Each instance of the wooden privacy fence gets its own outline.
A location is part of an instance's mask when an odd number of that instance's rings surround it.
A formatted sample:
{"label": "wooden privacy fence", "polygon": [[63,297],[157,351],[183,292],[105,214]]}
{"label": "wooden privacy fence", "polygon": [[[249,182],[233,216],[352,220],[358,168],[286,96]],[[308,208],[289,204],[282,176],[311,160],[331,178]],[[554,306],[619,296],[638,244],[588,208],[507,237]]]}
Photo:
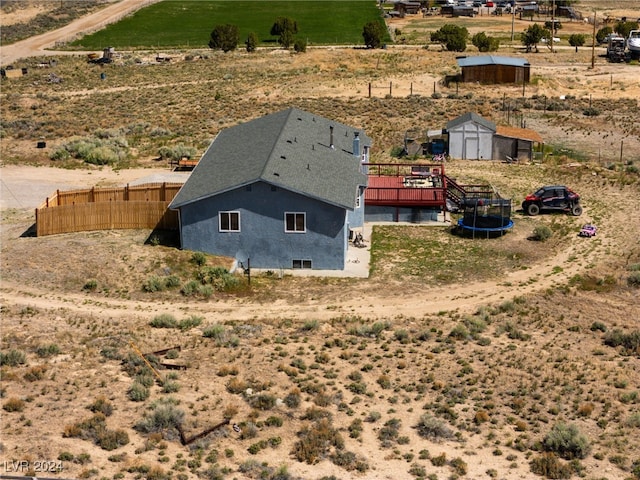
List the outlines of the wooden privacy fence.
{"label": "wooden privacy fence", "polygon": [[81,231],[113,229],[131,229],[142,228],[178,230],[178,213],[167,208],[181,187],[181,183],[156,183],[116,188],[97,188],[69,191],[57,191],[54,196],[46,199],[45,203],[36,209],[36,235],[40,236]]}

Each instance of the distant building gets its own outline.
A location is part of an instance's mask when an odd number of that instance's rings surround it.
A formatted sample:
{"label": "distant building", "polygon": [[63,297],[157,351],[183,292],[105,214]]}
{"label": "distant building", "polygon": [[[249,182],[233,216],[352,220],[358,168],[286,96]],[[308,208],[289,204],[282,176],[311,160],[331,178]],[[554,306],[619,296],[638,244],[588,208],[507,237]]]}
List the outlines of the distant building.
{"label": "distant building", "polygon": [[509,57],[490,55],[484,55],[482,56],[475,56],[458,58],[457,62],[462,71],[459,79],[463,82],[476,82],[486,84],[515,83],[521,84],[530,82],[530,65],[526,59],[522,59]]}
{"label": "distant building", "polygon": [[445,131],[448,136],[448,154],[453,158],[472,160],[486,160],[495,159],[511,161],[523,160],[530,162],[533,158],[534,145],[543,143],[542,137],[536,132],[529,129],[506,126],[500,126],[472,112],[467,113],[448,122]]}

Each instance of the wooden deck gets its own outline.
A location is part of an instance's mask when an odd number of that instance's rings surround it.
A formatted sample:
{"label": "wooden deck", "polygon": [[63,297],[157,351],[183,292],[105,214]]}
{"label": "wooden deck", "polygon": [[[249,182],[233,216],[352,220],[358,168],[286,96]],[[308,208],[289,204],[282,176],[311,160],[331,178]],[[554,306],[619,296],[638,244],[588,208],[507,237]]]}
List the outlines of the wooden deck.
{"label": "wooden deck", "polygon": [[365,191],[365,205],[376,206],[405,207],[437,207],[444,208],[446,204],[447,192],[447,178],[444,171],[444,163],[381,163],[379,164],[366,164],[366,169],[368,176],[368,185]]}
{"label": "wooden deck", "polygon": [[382,206],[427,207],[444,207],[446,204],[446,193],[445,188],[439,186],[434,188],[423,183],[421,178],[415,178],[392,176],[369,176],[368,185],[365,191],[365,205]]}

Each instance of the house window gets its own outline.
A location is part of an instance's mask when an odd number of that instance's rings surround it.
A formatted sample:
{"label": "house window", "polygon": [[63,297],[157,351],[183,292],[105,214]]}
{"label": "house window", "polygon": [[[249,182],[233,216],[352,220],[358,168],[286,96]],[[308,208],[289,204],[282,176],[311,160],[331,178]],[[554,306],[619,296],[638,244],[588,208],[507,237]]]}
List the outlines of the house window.
{"label": "house window", "polygon": [[357,209],[361,207],[361,198],[360,193],[359,191],[357,197],[356,195],[355,208]]}
{"label": "house window", "polygon": [[306,213],[290,212],[285,212],[285,232],[292,233],[304,233],[306,230]]}
{"label": "house window", "polygon": [[292,262],[293,269],[312,269],[312,261],[310,260],[294,259]]}
{"label": "house window", "polygon": [[229,211],[227,212],[219,212],[219,232],[240,232],[240,212]]}

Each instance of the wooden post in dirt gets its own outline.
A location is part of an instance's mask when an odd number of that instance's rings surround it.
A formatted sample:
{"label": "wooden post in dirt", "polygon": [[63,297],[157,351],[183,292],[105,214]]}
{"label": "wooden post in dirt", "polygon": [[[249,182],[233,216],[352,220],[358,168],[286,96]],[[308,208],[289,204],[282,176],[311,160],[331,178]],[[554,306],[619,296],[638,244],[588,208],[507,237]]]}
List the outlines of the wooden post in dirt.
{"label": "wooden post in dirt", "polygon": [[551,53],[554,53],[554,44],[555,24],[555,0],[553,0],[552,3],[552,16],[551,25],[552,25],[551,29],[552,31],[551,40],[550,45],[551,43]]}
{"label": "wooden post in dirt", "polygon": [[620,153],[620,161],[622,164],[623,160],[623,146],[624,142],[625,141],[621,140]]}
{"label": "wooden post in dirt", "polygon": [[371,86],[371,82],[369,82],[368,87],[368,98],[371,98],[371,92],[372,88]]}
{"label": "wooden post in dirt", "polygon": [[413,93],[413,84],[411,81],[410,86],[410,94],[412,97]]}
{"label": "wooden post in dirt", "polygon": [[389,96],[392,97],[392,82],[391,80],[389,87]]}
{"label": "wooden post in dirt", "polygon": [[595,51],[596,31],[596,11],[594,10],[593,24],[592,45],[591,67],[591,69],[594,69],[595,65]]}

